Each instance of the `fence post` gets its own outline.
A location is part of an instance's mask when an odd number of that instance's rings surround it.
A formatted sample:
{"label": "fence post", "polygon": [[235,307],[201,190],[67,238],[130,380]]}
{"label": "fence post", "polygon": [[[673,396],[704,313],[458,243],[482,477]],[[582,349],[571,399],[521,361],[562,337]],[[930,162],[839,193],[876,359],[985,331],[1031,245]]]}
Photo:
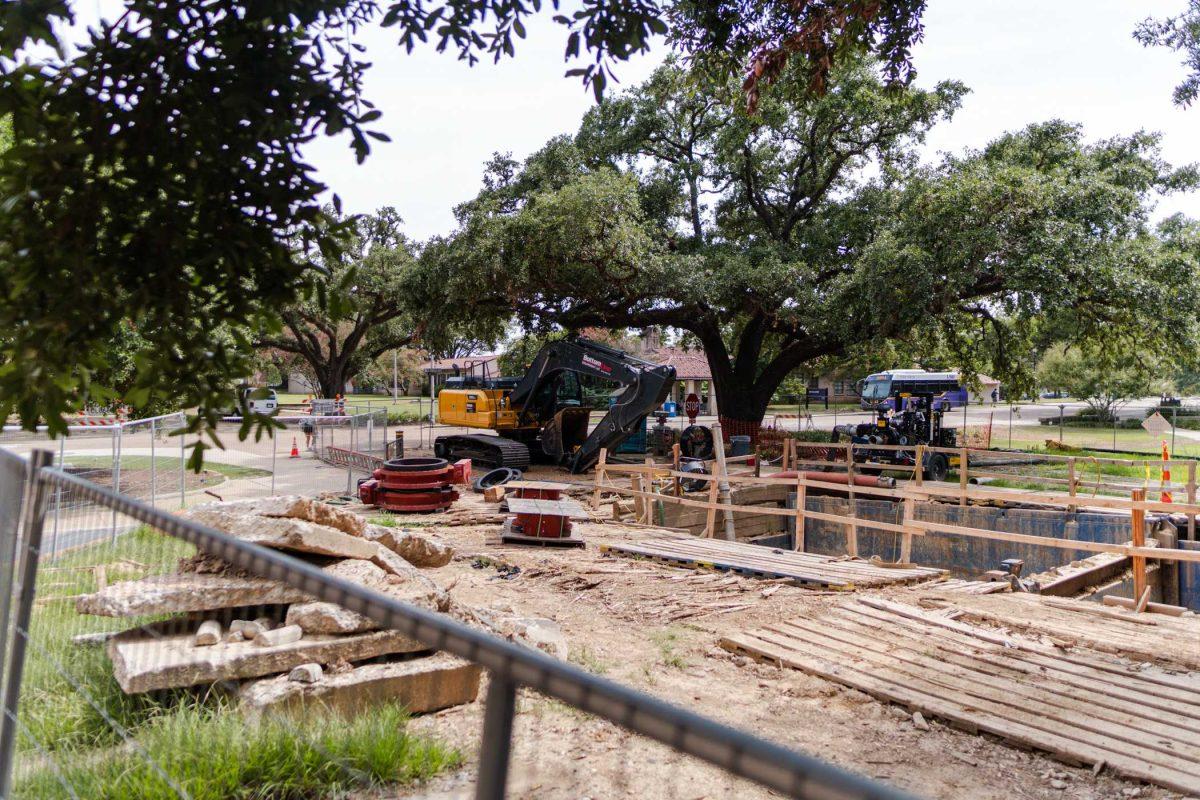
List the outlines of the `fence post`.
{"label": "fence post", "polygon": [[[119,423],[116,429],[115,450],[115,456],[113,472],[113,491],[120,494],[120,484],[122,449],[122,440],[123,424]],[[111,526],[110,543],[115,543],[117,532],[116,533],[118,513],[114,508],[112,514],[111,521]]]}
{"label": "fence post", "polygon": [[182,509],[186,506],[185,489],[186,450],[186,435],[182,431],[179,436],[180,442],[180,461],[179,482],[180,508]]}
{"label": "fence post", "polygon": [[967,489],[969,478],[969,449],[965,447],[960,449],[959,481],[960,489],[960,493],[959,506],[967,506]]}
{"label": "fence post", "polygon": [[1171,445],[1171,454],[1176,452],[1175,444],[1178,410],[1178,406],[1174,406],[1172,409],[1172,422]]}
{"label": "fence post", "polygon": [[1008,449],[1012,450],[1013,412],[1013,404],[1010,400],[1009,407],[1008,432]]}
{"label": "fence post", "polygon": [[[717,482],[718,491],[725,505],[731,505],[733,501],[731,488],[727,478],[728,474],[725,459],[722,425],[718,421],[713,424],[711,428],[715,451],[717,471],[719,478]],[[725,539],[731,541],[736,540],[735,522],[733,511],[727,508],[723,511]]]}
{"label": "fence post", "polygon": [[156,420],[152,419],[150,425],[150,504],[156,507],[156,441]]}
{"label": "fence post", "polygon": [[[56,488],[54,511],[53,542],[51,554],[52,558],[57,554],[59,539],[59,530],[61,509],[63,501],[63,491],[61,485]],[[58,463],[57,465],[59,469],[65,469],[65,437],[61,437],[60,442]]]}
{"label": "fence post", "polygon": [[1060,426],[1060,441],[1065,444],[1064,419],[1064,414],[1065,404],[1059,404],[1060,414],[1059,418]]}
{"label": "fence post", "polygon": [[1113,426],[1112,431],[1113,434],[1112,439],[1112,448],[1115,452],[1117,449],[1117,437],[1119,417],[1114,413],[1112,422]]}
{"label": "fence post", "polygon": [[271,431],[272,445],[271,478],[271,487],[270,492],[273,497],[275,495],[277,459],[278,430]]}
{"label": "fence post", "polygon": [[516,684],[507,678],[503,678],[491,673],[485,706],[480,754],[480,760],[474,800],[504,800],[505,796],[512,742],[513,725],[516,706]]}
{"label": "fence post", "polygon": [[20,559],[21,569],[20,594],[13,624],[12,648],[7,664],[2,713],[0,720],[0,798],[10,798],[12,763],[16,736],[17,710],[25,660],[25,653],[32,610],[48,493],[47,484],[39,479],[41,471],[52,463],[53,457],[50,451],[36,450],[31,453],[28,475],[29,487],[26,493],[27,503],[23,515],[25,532],[21,538],[25,556]]}

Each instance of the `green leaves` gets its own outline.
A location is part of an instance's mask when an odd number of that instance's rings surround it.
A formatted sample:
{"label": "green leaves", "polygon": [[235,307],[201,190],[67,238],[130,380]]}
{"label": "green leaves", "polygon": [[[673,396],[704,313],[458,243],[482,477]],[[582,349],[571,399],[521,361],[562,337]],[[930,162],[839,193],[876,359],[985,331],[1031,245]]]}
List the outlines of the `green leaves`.
{"label": "green leaves", "polygon": [[1145,46],[1162,46],[1183,53],[1185,67],[1190,71],[1175,88],[1173,94],[1174,103],[1182,107],[1189,107],[1200,95],[1200,0],[1188,0],[1187,9],[1179,15],[1162,19],[1146,18],[1134,32],[1135,39]]}

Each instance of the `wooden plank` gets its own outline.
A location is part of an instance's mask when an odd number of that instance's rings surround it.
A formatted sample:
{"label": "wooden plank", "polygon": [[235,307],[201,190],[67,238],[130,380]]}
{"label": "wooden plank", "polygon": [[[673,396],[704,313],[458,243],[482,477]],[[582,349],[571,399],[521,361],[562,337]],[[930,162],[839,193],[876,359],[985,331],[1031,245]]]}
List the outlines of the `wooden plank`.
{"label": "wooden plank", "polygon": [[943,571],[925,567],[906,569],[887,569],[875,567],[868,562],[836,560],[830,557],[721,540],[683,538],[645,540],[641,542],[601,545],[601,552],[607,554],[644,556],[678,563],[766,576],[792,578],[801,582],[833,586],[872,585],[876,586],[922,580],[941,575]]}
{"label": "wooden plank", "polygon": [[[1063,671],[1051,674],[1036,664],[1020,664],[1011,649],[1003,645],[1004,638],[972,626],[937,627],[918,609],[907,607],[907,616],[862,606],[877,619],[857,618],[858,603],[837,609],[835,617],[818,620],[798,619],[723,639],[721,645],[803,670],[974,729],[978,729],[1076,761],[1108,764],[1113,770],[1182,792],[1195,793],[1200,787],[1200,749],[1193,734],[1200,729],[1200,716],[1177,708],[1164,715],[1161,711],[1145,712],[1142,705],[1108,695],[1095,703],[1094,690],[1100,681]],[[1137,673],[1125,673],[1123,681],[1131,687],[1160,690]],[[1200,681],[1192,680],[1192,693],[1200,691]],[[904,630],[888,626],[897,622]]]}

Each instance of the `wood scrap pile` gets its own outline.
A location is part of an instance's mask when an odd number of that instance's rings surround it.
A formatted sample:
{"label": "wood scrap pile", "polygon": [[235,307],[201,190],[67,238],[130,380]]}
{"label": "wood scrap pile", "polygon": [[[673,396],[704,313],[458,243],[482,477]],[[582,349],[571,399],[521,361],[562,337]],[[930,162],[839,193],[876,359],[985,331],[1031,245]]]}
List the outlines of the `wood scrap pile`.
{"label": "wood scrap pile", "polygon": [[[155,616],[159,621],[117,634],[105,642],[119,685],[128,694],[215,683],[236,691],[247,709],[257,712],[317,704],[348,712],[385,700],[399,701],[415,714],[472,701],[477,693],[480,667],[445,654],[431,655],[425,646],[392,630],[379,630],[374,621],[340,606],[311,597],[286,584],[241,572],[207,553],[181,560],[176,572],[110,584],[75,600],[78,613],[132,619]],[[187,517],[241,539],[290,554],[318,567],[331,576],[361,585],[404,602],[446,613],[468,623],[491,627],[490,621],[454,600],[419,568],[446,565],[454,550],[434,536],[370,524],[350,511],[296,496],[211,504],[190,511]]]}

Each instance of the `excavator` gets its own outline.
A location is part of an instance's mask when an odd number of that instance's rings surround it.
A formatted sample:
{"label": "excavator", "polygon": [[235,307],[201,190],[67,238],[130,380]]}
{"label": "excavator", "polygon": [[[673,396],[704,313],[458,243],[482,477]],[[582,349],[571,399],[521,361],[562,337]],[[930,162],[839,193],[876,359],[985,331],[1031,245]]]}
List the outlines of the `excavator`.
{"label": "excavator", "polygon": [[[522,378],[489,378],[477,376],[452,377],[438,396],[438,418],[443,425],[491,430],[499,435],[473,434],[439,436],[434,443],[435,455],[453,461],[467,457],[479,466],[526,468],[534,456],[543,456],[577,474],[588,470],[598,461],[601,448],[613,449],[634,432],[645,416],[663,404],[676,380],[673,366],[657,365],[587,339],[579,337],[550,342],[541,349]],[[590,408],[584,406],[580,376],[593,376],[625,387],[595,429],[588,435]]]}

